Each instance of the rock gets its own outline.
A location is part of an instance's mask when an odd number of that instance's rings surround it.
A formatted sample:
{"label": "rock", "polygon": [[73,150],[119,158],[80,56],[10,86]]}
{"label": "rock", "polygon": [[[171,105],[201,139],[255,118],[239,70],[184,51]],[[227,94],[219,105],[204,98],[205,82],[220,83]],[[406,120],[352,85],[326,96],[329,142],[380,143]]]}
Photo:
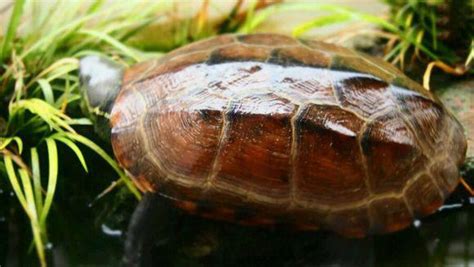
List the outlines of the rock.
{"label": "rock", "polygon": [[466,167],[474,170],[474,77],[466,80],[449,83],[438,92],[438,95],[447,108],[451,110],[464,127],[468,145]]}

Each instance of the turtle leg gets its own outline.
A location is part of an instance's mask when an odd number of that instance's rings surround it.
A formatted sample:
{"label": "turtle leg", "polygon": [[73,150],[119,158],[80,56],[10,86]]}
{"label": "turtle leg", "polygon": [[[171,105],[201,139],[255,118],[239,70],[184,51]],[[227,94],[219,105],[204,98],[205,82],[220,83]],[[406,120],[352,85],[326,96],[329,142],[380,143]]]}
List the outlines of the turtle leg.
{"label": "turtle leg", "polygon": [[171,223],[173,221],[172,217],[176,215],[169,203],[157,194],[155,193],[145,193],[142,199],[134,211],[129,224],[124,245],[124,254],[122,260],[122,266],[141,266],[146,264],[151,258],[150,252],[153,245],[160,241],[165,242],[169,237]]}

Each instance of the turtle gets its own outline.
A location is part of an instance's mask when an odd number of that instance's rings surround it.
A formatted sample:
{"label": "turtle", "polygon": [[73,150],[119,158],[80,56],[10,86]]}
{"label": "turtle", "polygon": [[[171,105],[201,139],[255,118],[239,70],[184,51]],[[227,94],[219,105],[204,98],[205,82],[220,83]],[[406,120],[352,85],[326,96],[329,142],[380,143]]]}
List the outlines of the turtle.
{"label": "turtle", "polygon": [[261,33],[257,34],[226,34],[195,42],[177,49],[159,58],[143,62],[126,69],[108,59],[90,55],[81,59],[79,73],[87,110],[93,119],[98,133],[111,142],[116,159],[140,190],[147,195],[160,195],[153,200],[165,199],[186,212],[209,218],[249,225],[287,225],[304,230],[329,230],[349,238],[360,238],[368,235],[390,233],[406,228],[416,219],[434,213],[460,182],[459,170],[465,159],[467,144],[462,126],[434,94],[406,76],[395,67],[378,58],[335,45],[318,41],[298,39],[278,34]]}

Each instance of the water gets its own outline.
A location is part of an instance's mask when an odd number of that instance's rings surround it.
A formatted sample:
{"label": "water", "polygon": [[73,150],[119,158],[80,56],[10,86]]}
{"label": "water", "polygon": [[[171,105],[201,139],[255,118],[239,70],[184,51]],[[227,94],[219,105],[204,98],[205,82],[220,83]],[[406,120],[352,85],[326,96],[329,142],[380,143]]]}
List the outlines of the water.
{"label": "water", "polygon": [[[155,242],[148,247],[152,254],[145,262],[167,266],[357,266],[474,266],[474,216],[472,200],[462,189],[458,189],[441,211],[420,221],[415,221],[412,227],[397,233],[360,239],[345,239],[328,232],[297,232],[286,229],[266,229],[240,226],[228,223],[212,221],[179,213],[172,217],[159,219],[155,224],[168,224],[167,233],[155,238]],[[69,161],[67,157],[61,157],[64,161],[60,168],[61,174],[55,201],[49,221],[48,259],[51,266],[117,266],[122,259],[126,227],[137,202],[124,191],[116,191],[97,201],[93,199],[110,184],[113,171],[104,168],[105,164],[92,153],[85,153],[89,163],[90,175],[84,174],[75,159]],[[16,198],[5,190],[0,193],[0,266],[34,266],[38,265],[34,249],[29,251],[31,240],[30,227],[23,212],[16,204]],[[8,188],[5,180],[0,182],[0,188]],[[472,174],[464,174],[467,179],[474,178]]]}

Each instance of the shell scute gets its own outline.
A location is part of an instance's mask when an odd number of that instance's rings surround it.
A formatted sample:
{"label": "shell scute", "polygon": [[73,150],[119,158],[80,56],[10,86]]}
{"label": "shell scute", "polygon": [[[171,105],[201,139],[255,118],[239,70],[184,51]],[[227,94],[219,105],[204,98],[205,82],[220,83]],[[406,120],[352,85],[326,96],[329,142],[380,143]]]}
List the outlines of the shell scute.
{"label": "shell scute", "polygon": [[[288,198],[288,181],[290,173],[289,158],[291,147],[291,127],[290,122],[291,116],[296,107],[286,100],[270,94],[245,97],[234,105],[228,113],[228,127],[222,141],[222,147],[217,156],[219,161],[215,183],[240,184],[245,188],[250,191],[276,198]],[[264,114],[270,112],[274,115],[270,118]],[[265,107],[257,103],[268,103]],[[267,191],[270,186],[271,192]]]}
{"label": "shell scute", "polygon": [[415,177],[412,185],[406,188],[404,195],[416,218],[419,218],[430,214],[436,211],[442,204],[444,200],[444,196],[441,193],[439,187],[435,184],[434,179],[431,175],[426,173],[422,173]]}
{"label": "shell scute", "polygon": [[236,43],[225,47],[219,48],[214,49],[210,55],[207,64],[211,65],[224,63],[227,62],[250,61],[255,61],[262,62],[266,61],[269,56],[271,52],[271,48],[265,47],[249,47],[239,43]]}
{"label": "shell scute", "polygon": [[432,166],[430,170],[431,174],[438,178],[437,181],[439,187],[446,197],[455,189],[459,182],[459,171],[457,167],[447,159],[446,160],[437,162]]}
{"label": "shell scute", "polygon": [[437,101],[433,95],[431,93],[418,83],[407,77],[403,75],[398,75],[392,82],[393,86],[410,89],[410,90],[414,91],[431,100],[436,102]]}
{"label": "shell scute", "polygon": [[196,51],[196,52],[175,56],[164,64],[160,64],[155,67],[153,71],[150,71],[148,75],[145,79],[162,74],[169,73],[176,73],[191,65],[198,64],[207,61],[209,58],[210,51]]}
{"label": "shell scute", "polygon": [[369,74],[382,80],[390,84],[397,76],[394,74],[382,68],[358,55],[352,56],[333,55],[332,60],[330,66],[331,69],[345,71],[367,74]]}
{"label": "shell scute", "polygon": [[[143,192],[155,192],[157,188],[161,187],[162,181],[166,176],[166,175],[156,164],[151,158],[149,152],[144,152],[141,157],[133,159],[135,163],[127,169],[127,173],[130,177],[134,177],[134,184]],[[152,177],[162,177],[162,179],[152,179]]]}
{"label": "shell scute", "polygon": [[334,86],[337,95],[341,105],[355,111],[358,114],[365,118],[368,118],[374,115],[390,112],[395,109],[396,104],[391,98],[391,94],[389,86],[387,83],[373,77],[358,76],[352,75],[348,76],[342,73],[335,73],[337,80]]}
{"label": "shell scute", "polygon": [[237,40],[231,35],[220,35],[220,36],[209,38],[195,42],[191,44],[177,49],[169,53],[163,58],[160,60],[163,62],[168,60],[176,56],[185,55],[199,51],[207,51],[223,46],[233,43]]}
{"label": "shell scute", "polygon": [[285,74],[280,77],[275,78],[272,85],[278,92],[287,95],[293,102],[302,104],[308,101],[316,103],[331,105],[337,105],[337,100],[333,88],[333,78],[331,74],[327,69],[296,67],[292,69],[287,69]]}
{"label": "shell scute", "polygon": [[273,64],[284,66],[306,66],[324,68],[328,67],[330,63],[331,58],[327,54],[314,51],[302,46],[295,47],[286,47],[276,48],[272,50],[271,55],[267,62]]}
{"label": "shell scute", "polygon": [[[359,200],[365,199],[368,195],[365,179],[365,175],[357,136],[357,134],[364,123],[352,113],[341,109],[336,106],[326,106],[310,105],[297,123],[297,158],[294,164],[296,169],[294,176],[297,199],[335,206],[343,205]],[[336,191],[342,197],[336,201],[333,195]]]}
{"label": "shell scute", "polygon": [[376,119],[368,124],[365,131],[362,135],[361,142],[363,153],[366,159],[368,174],[370,178],[372,193],[381,194],[389,192],[401,192],[408,181],[427,164],[428,160],[423,154],[423,152],[418,145],[414,136],[397,113],[393,112]]}
{"label": "shell scute", "polygon": [[379,68],[382,69],[386,72],[391,74],[397,77],[403,77],[405,76],[402,71],[398,69],[398,68],[391,64],[381,58],[368,55],[369,54],[361,53],[356,53],[367,62],[371,62],[369,63],[374,64]]}
{"label": "shell scute", "polygon": [[358,55],[357,53],[352,50],[339,46],[337,46],[323,42],[314,40],[301,40],[302,43],[308,47],[312,48],[320,53],[324,53],[330,55],[335,55],[353,57]]}
{"label": "shell scute", "polygon": [[405,228],[412,223],[413,219],[412,215],[405,202],[403,198],[391,197],[393,198],[386,198],[373,201],[370,205],[371,212],[373,221],[371,227],[370,231],[376,233],[394,232],[399,230]]}
{"label": "shell scute", "polygon": [[284,46],[299,45],[298,41],[290,37],[284,35],[272,34],[251,34],[249,35],[242,35],[237,37],[237,41],[238,40],[243,43],[250,45],[255,45],[272,46],[270,47],[279,46]]}
{"label": "shell scute", "polygon": [[364,237],[370,229],[370,221],[368,215],[368,210],[366,206],[359,207],[355,207],[350,209],[339,210],[331,212],[329,214],[325,220],[325,226],[329,227],[338,233],[344,236],[353,237]]}
{"label": "shell scute", "polygon": [[409,125],[412,129],[417,138],[425,150],[435,151],[444,145],[444,139],[446,136],[446,132],[440,129],[445,129],[447,121],[446,120],[447,115],[446,112],[441,105],[415,92],[412,92],[396,88],[392,90],[399,104],[399,108],[406,118]]}
{"label": "shell scute", "polygon": [[139,63],[133,66],[133,68],[128,69],[124,74],[122,85],[124,87],[126,87],[135,82],[143,79],[147,77],[147,75],[155,69],[159,63],[159,60],[155,59],[156,60],[151,60]]}
{"label": "shell scute", "polygon": [[[181,101],[174,101],[168,104],[163,103],[167,108],[156,109],[147,113],[142,126],[145,132],[152,134],[149,138],[150,144],[149,148],[154,156],[161,164],[163,169],[171,173],[175,173],[181,176],[193,177],[192,180],[204,182],[212,168],[212,163],[215,156],[218,145],[223,122],[223,110],[226,104],[226,100],[214,97],[213,105],[209,106],[199,98]],[[213,98],[208,95],[208,99]]]}

